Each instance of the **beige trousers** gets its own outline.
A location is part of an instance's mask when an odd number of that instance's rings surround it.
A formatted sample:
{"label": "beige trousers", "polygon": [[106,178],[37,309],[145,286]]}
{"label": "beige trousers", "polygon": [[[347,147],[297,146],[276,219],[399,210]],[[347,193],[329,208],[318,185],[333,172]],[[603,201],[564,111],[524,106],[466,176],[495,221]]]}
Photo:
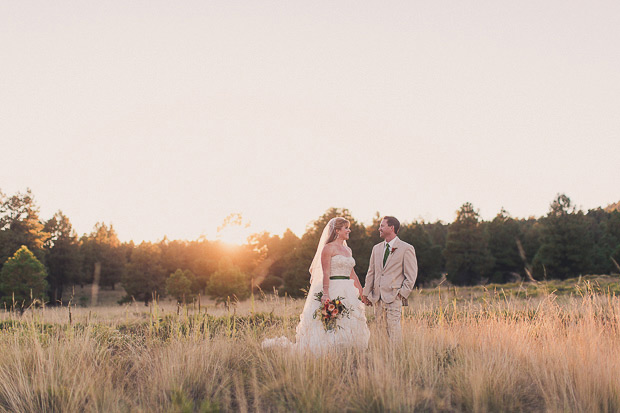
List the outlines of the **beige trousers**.
{"label": "beige trousers", "polygon": [[380,299],[374,306],[375,317],[381,327],[386,329],[391,342],[397,342],[402,339],[401,316],[402,301],[398,298],[391,303],[386,303]]}

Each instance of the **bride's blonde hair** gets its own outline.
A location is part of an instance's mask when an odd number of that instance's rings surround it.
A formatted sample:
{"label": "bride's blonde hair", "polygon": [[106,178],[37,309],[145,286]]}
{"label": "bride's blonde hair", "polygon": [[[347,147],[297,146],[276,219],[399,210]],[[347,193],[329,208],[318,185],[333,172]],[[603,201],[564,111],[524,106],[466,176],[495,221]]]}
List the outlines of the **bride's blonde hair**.
{"label": "bride's blonde hair", "polygon": [[342,229],[346,225],[350,225],[350,223],[347,219],[340,217],[335,217],[331,222],[330,234],[326,244],[331,242],[335,240],[336,239],[338,234],[336,230],[338,230]]}

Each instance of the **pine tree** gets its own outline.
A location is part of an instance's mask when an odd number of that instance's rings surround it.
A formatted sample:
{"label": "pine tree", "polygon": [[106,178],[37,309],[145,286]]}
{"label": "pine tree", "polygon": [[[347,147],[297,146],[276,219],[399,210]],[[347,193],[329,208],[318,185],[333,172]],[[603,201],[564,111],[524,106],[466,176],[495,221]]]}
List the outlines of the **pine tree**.
{"label": "pine tree", "polygon": [[441,246],[437,245],[433,245],[430,235],[425,230],[424,224],[414,223],[402,225],[397,236],[404,241],[414,246],[418,263],[418,277],[415,283],[421,285],[429,282],[430,280],[440,278],[444,265],[444,260]]}
{"label": "pine tree", "polygon": [[27,189],[26,193],[19,192],[12,196],[7,198],[0,192],[0,264],[4,262],[7,258],[11,256],[23,245],[27,246],[30,251],[34,253],[38,260],[44,261],[44,244],[49,234],[45,233],[44,227],[39,218],[39,209],[34,200],[31,190]]}
{"label": "pine tree", "polygon": [[535,275],[539,278],[546,277],[564,279],[584,274],[590,267],[590,261],[592,244],[586,216],[572,204],[570,198],[560,193],[552,203],[548,215],[541,222],[541,245],[534,259],[534,265]]}
{"label": "pine tree", "polygon": [[596,274],[608,274],[615,269],[615,267],[611,258],[615,249],[619,242],[609,228],[610,227],[612,214],[600,208],[596,208],[588,211],[586,217],[589,233],[592,241],[589,272]]}
{"label": "pine tree", "polygon": [[78,238],[68,218],[59,210],[53,218],[47,221],[45,225],[45,232],[49,233],[50,237],[45,244],[46,254],[46,261],[49,272],[48,281],[50,285],[51,304],[55,304],[61,302],[63,293],[65,286],[71,285],[81,281],[82,273],[82,260]]}
{"label": "pine tree", "polygon": [[147,305],[155,296],[165,295],[165,283],[166,273],[161,263],[161,250],[157,244],[143,242],[132,251],[130,261],[127,267],[127,271],[123,273],[122,284],[127,293],[124,301],[131,300],[132,296],[135,300],[142,301]]}
{"label": "pine tree", "polygon": [[273,236],[266,232],[255,234],[251,237],[251,244],[252,248],[257,254],[257,264],[252,273],[254,279],[255,285],[259,285],[262,290],[266,292],[271,292],[274,288],[279,289],[283,284],[284,273],[291,264],[296,250],[301,240],[288,228],[282,236],[274,235]]}
{"label": "pine tree", "polygon": [[515,276],[524,276],[524,264],[519,254],[518,243],[522,237],[520,231],[519,225],[503,208],[500,212],[487,226],[489,237],[489,250],[494,259],[494,264],[490,271],[492,282],[502,283],[509,281]]}
{"label": "pine tree", "polygon": [[451,283],[459,285],[471,285],[479,283],[488,272],[493,263],[493,259],[489,252],[487,245],[487,237],[480,222],[478,213],[470,203],[464,203],[457,213],[457,219],[449,226],[444,254],[446,259],[447,278]]}
{"label": "pine tree", "polygon": [[[81,239],[81,251],[83,258],[83,269],[86,282],[96,282],[101,285],[107,286],[114,289],[115,284],[121,280],[125,269],[126,259],[123,247],[112,225],[108,226],[104,223],[97,223],[92,232],[88,235],[84,235]],[[100,279],[94,281],[95,267],[100,266]]]}
{"label": "pine tree", "polygon": [[15,304],[15,308],[21,312],[34,303],[46,302],[46,293],[48,286],[47,282],[45,281],[46,271],[43,265],[26,246],[22,246],[4,264],[0,273],[0,290],[2,293],[2,302],[7,307],[11,307]]}

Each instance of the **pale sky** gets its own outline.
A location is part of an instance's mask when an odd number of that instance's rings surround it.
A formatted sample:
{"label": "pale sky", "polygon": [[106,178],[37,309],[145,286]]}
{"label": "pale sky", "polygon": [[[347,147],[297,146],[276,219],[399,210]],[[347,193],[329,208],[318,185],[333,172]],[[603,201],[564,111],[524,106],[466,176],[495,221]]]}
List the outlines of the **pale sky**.
{"label": "pale sky", "polygon": [[122,240],[195,239],[202,235],[214,240],[217,228],[229,213],[242,213],[252,232],[266,230],[280,235],[287,227],[299,235],[329,207],[347,207],[360,222],[369,223],[375,212],[394,215],[407,222],[420,219],[452,221],[459,206],[469,200],[489,220],[503,207],[516,217],[543,216],[557,193],[564,192],[584,210],[620,201],[620,2],[614,1],[318,1],[19,1],[0,2],[0,188],[6,195],[32,188],[44,220],[61,208],[80,234],[90,231],[97,220],[113,224]]}

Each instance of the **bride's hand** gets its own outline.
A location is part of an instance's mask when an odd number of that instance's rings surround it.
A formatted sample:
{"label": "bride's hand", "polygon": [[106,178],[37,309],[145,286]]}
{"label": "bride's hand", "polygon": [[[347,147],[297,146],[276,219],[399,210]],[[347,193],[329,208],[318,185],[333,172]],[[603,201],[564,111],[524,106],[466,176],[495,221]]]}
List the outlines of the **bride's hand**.
{"label": "bride's hand", "polygon": [[363,303],[368,306],[372,306],[372,302],[369,300],[367,296],[363,295],[361,295],[361,299],[362,303]]}
{"label": "bride's hand", "polygon": [[324,304],[330,301],[330,298],[328,293],[324,293],[321,298],[322,305],[323,304]]}

